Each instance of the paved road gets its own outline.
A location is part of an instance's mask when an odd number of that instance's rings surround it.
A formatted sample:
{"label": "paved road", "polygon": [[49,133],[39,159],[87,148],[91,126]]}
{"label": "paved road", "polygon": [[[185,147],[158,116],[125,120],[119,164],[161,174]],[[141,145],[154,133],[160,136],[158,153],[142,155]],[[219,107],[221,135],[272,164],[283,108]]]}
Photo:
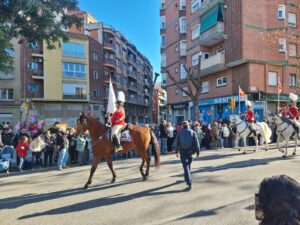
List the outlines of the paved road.
{"label": "paved road", "polygon": [[193,174],[194,186],[191,192],[182,191],[185,187],[183,181],[181,162],[173,155],[163,156],[160,169],[151,168],[151,176],[148,181],[143,182],[138,171],[139,159],[124,160],[115,162],[118,178],[116,184],[110,184],[111,176],[105,163],[99,166],[90,189],[86,191],[81,189],[87,179],[90,166],[70,168],[63,171],[43,170],[36,172],[28,172],[0,177],[0,218],[1,224],[44,225],[66,224],[70,225],[109,224],[135,225],[146,224],[168,224],[235,225],[252,225],[259,224],[254,220],[253,201],[254,194],[258,189],[258,184],[264,177],[273,175],[286,174],[300,181],[300,156],[283,159],[277,150],[272,150],[268,152],[262,151],[245,155],[231,149],[213,151],[205,151],[201,153],[201,160],[193,162]]}

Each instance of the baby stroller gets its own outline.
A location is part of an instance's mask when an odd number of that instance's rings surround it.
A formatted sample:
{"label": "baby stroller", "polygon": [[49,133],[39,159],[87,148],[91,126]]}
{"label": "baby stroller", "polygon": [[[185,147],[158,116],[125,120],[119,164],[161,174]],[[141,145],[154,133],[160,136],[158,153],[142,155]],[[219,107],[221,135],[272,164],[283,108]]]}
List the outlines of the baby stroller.
{"label": "baby stroller", "polygon": [[14,147],[12,146],[4,146],[1,151],[0,168],[0,172],[9,172],[11,169],[11,167],[13,160]]}

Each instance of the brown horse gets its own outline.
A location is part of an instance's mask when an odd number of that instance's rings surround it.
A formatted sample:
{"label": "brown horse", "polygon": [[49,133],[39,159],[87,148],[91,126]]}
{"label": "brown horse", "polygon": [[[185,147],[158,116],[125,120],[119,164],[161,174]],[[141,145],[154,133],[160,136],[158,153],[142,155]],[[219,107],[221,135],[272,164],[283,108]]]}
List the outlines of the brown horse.
{"label": "brown horse", "polygon": [[[77,134],[84,133],[88,130],[92,140],[93,146],[93,152],[94,156],[91,169],[89,178],[87,182],[84,187],[87,189],[92,182],[93,176],[101,159],[105,159],[112,173],[113,177],[111,183],[114,183],[116,179],[116,174],[113,168],[112,157],[111,151],[114,147],[110,140],[109,135],[109,128],[92,117],[92,116],[81,113],[80,117],[77,124],[75,128]],[[123,149],[122,151],[118,151],[117,154],[125,153],[135,149],[142,160],[142,163],[140,167],[140,171],[142,176],[145,181],[149,175],[150,163],[150,157],[148,157],[148,147],[151,142],[155,150],[155,165],[158,166],[160,165],[160,152],[156,136],[148,128],[144,128],[136,126],[129,126],[129,132],[132,138],[131,142],[122,143]],[[147,165],[146,172],[145,174],[143,168],[146,161]]]}

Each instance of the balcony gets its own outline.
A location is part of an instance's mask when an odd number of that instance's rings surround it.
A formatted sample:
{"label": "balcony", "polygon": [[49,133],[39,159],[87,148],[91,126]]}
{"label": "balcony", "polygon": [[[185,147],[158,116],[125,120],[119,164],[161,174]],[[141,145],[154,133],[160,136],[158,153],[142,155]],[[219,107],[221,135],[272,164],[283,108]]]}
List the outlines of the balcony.
{"label": "balcony", "polygon": [[116,67],[116,63],[115,59],[104,59],[104,66],[113,68],[114,69],[118,68]]}
{"label": "balcony", "polygon": [[137,80],[139,79],[139,78],[136,72],[132,71],[128,71],[130,72],[127,72],[128,76]]}
{"label": "balcony", "polygon": [[207,59],[201,61],[201,76],[203,76],[221,71],[225,69],[225,54],[223,53],[219,53]]}
{"label": "balcony", "polygon": [[32,79],[44,79],[44,74],[43,70],[38,70],[40,69],[36,70],[32,70]]}
{"label": "balcony", "polygon": [[104,42],[104,49],[109,50],[115,52],[116,52],[116,49],[115,44],[112,44],[108,42]]}
{"label": "balcony", "polygon": [[134,91],[137,92],[139,91],[139,87],[138,89],[137,85],[133,84],[130,84],[129,82],[128,86],[128,90]]}
{"label": "balcony", "polygon": [[202,16],[213,8],[217,5],[220,4],[224,4],[224,0],[204,0],[200,9],[200,16]]}
{"label": "balcony", "polygon": [[222,42],[224,39],[224,23],[222,22],[218,22],[218,23],[209,29],[202,33],[203,32],[201,32],[199,44],[204,46],[209,47],[216,45],[218,43]]}

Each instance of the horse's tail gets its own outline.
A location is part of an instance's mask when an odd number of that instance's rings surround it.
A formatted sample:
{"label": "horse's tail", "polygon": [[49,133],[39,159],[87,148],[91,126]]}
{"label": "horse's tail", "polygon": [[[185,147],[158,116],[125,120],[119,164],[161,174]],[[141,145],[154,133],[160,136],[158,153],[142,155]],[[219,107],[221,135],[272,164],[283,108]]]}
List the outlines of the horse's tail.
{"label": "horse's tail", "polygon": [[271,141],[272,132],[268,125],[264,122],[260,122],[262,123],[258,123],[258,124],[260,127],[262,131],[264,139],[265,139],[266,143],[270,143]]}
{"label": "horse's tail", "polygon": [[151,139],[152,149],[153,147],[155,151],[153,151],[155,160],[155,166],[158,167],[160,166],[160,151],[157,139],[154,133],[155,132],[150,131]]}

